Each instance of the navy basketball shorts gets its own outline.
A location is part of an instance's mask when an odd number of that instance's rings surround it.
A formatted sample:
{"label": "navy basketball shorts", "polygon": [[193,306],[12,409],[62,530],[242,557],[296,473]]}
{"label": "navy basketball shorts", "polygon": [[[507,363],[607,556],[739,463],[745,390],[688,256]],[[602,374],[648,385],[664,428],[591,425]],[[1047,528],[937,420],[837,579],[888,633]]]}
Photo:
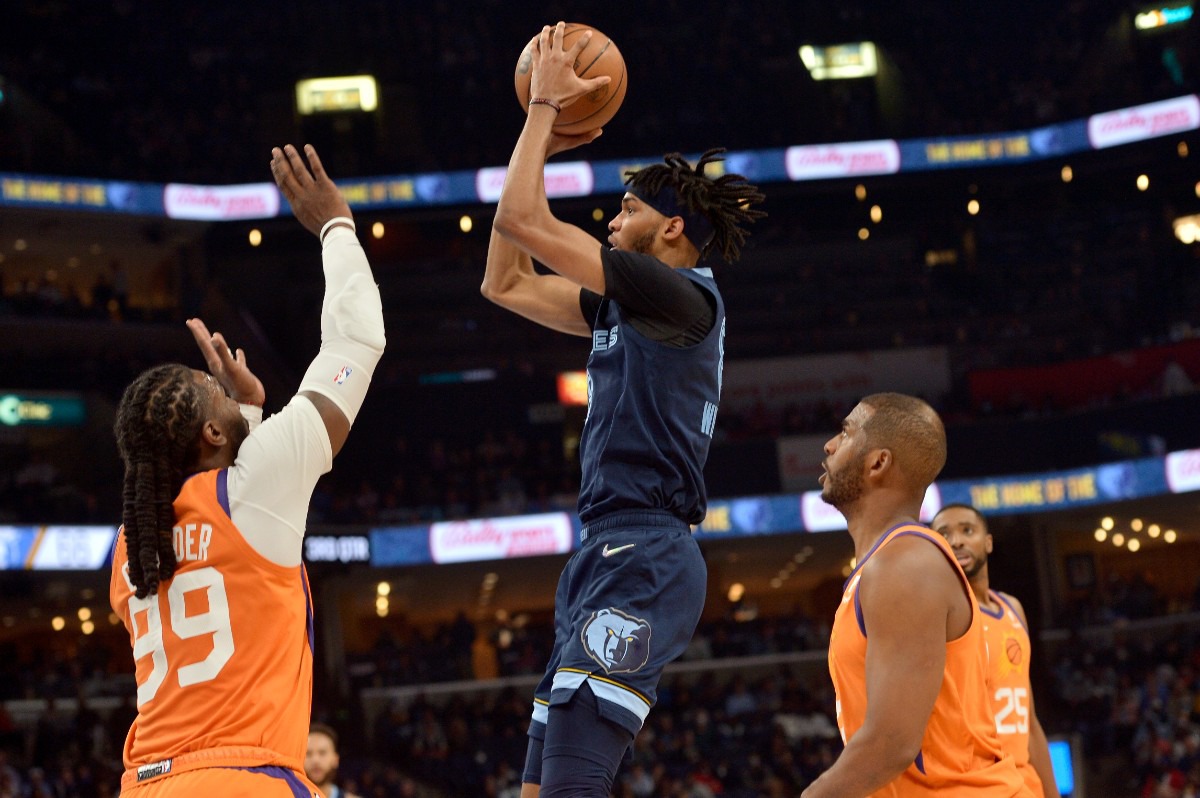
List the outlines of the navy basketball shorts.
{"label": "navy basketball shorts", "polygon": [[555,642],[548,667],[535,692],[533,721],[544,728],[550,705],[566,704],[585,680],[598,700],[599,714],[636,735],[656,700],[656,689],[665,665],[677,658],[690,642],[704,606],[708,571],[688,525],[666,512],[632,511],[612,514],[585,526],[583,545],[568,561],[558,583],[555,601]]}

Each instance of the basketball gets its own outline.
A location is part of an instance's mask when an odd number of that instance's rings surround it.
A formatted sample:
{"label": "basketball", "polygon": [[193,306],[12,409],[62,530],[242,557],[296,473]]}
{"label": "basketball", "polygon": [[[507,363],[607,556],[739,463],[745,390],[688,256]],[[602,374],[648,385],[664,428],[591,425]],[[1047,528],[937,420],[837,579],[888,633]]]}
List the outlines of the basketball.
{"label": "basketball", "polygon": [[[577,135],[603,126],[611,120],[623,102],[627,88],[625,61],[615,43],[607,36],[593,27],[578,23],[566,23],[562,46],[568,49],[585,31],[592,30],[592,38],[579,54],[574,65],[575,73],[584,79],[607,75],[612,78],[609,84],[581,97],[562,109],[553,127],[555,132],[568,135]],[[536,46],[536,36],[522,52],[515,69],[515,89],[521,107],[528,112],[532,66],[532,48]]]}

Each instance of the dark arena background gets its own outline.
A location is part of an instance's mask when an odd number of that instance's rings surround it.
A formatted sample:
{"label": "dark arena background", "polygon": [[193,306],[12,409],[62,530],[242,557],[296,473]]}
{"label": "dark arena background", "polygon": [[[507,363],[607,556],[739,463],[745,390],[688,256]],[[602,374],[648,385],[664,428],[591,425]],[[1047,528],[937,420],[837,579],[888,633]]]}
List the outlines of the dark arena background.
{"label": "dark arena background", "polygon": [[[267,414],[285,405],[319,344],[320,250],[281,201],[268,169],[271,145],[313,143],[348,198],[383,296],[389,346],[347,446],[314,495],[305,550],[316,610],[315,717],[341,735],[340,783],[362,796],[517,796],[532,692],[551,646],[554,581],[578,539],[576,500],[584,341],[550,333],[490,304],[478,294],[502,172],[524,119],[511,83],[517,56],[535,30],[561,18],[595,24],[621,45],[631,81],[624,105],[598,142],[554,160],[548,183],[554,212],[602,239],[620,200],[622,169],[718,145],[768,196],[739,264],[716,270],[729,312],[723,395],[707,471],[710,511],[696,533],[709,567],[708,602],[692,645],[664,676],[659,701],[617,778],[616,796],[797,796],[841,750],[824,649],[854,550],[840,516],[816,497],[821,448],[859,396],[888,389],[924,396],[946,419],[950,459],[926,503],[973,502],[991,519],[991,583],[1023,600],[1034,635],[1033,687],[1064,795],[1172,797],[1200,795],[1200,157],[1199,38],[1191,0],[1146,5],[1115,0],[1027,3],[694,0],[645,4],[373,1],[264,3],[11,0],[0,11],[0,737],[0,797],[115,795],[135,693],[128,635],[107,604],[110,552],[120,517],[121,466],[111,431],[120,390],[142,369],[166,359],[204,367],[183,321],[197,315],[241,348],[267,387]],[[298,82],[360,75],[347,89]]]}

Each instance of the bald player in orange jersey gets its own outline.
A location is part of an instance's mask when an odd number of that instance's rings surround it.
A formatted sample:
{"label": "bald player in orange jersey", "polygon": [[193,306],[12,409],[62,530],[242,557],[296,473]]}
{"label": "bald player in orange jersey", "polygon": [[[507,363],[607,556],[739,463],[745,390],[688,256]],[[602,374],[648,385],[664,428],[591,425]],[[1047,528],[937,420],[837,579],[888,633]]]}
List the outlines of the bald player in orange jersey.
{"label": "bald player in orange jersey", "polygon": [[969,581],[983,616],[984,637],[989,660],[989,695],[992,702],[997,732],[1006,751],[1013,756],[1026,783],[1034,794],[1046,798],[1059,798],[1046,736],[1035,712],[1030,678],[1031,642],[1026,615],[1021,604],[1015,597],[989,588],[988,556],[993,551],[993,538],[981,513],[970,505],[950,504],[941,508],[929,525],[943,536],[954,552]]}
{"label": "bald player in orange jersey", "polygon": [[841,432],[826,443],[821,497],[845,515],[858,562],[848,581],[832,627],[828,658],[837,701],[837,722],[846,746],[834,764],[802,793],[805,798],[839,798],[941,796],[992,798],[1033,798],[1019,775],[1014,759],[1001,750],[987,696],[986,669],[980,614],[969,584],[945,540],[917,522],[924,494],[946,462],[945,430],[936,412],[921,400],[900,394],[886,393],[864,397],[843,422]]}
{"label": "bald player in orange jersey", "polygon": [[311,709],[313,645],[312,603],[301,555],[308,505],[316,483],[345,443],[385,344],[381,299],[366,257],[355,235],[349,206],[323,169],[315,149],[306,148],[308,167],[293,146],[272,150],[271,172],[298,220],[321,240],[326,288],[321,317],[321,348],[287,407],[262,421],[263,385],[248,369],[243,351],[231,352],[221,334],[212,335],[198,318],[188,322],[211,373],[172,363],[148,369],[128,386],[119,405],[114,431],[125,467],[123,525],[114,550],[109,600],[129,631],[137,686],[137,716],[125,740],[122,794],[142,798],[209,795],[316,798],[320,793],[303,772]]}

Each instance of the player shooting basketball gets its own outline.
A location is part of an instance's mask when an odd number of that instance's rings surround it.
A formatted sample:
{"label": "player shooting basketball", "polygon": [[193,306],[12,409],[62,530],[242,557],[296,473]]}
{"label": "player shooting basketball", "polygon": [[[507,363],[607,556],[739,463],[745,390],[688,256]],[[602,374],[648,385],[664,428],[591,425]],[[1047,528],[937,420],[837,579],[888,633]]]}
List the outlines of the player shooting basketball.
{"label": "player shooting basketball", "polygon": [[326,174],[313,147],[306,150],[311,173],[294,147],[272,150],[271,170],[298,220],[321,239],[326,288],[321,317],[321,348],[302,380],[299,392],[284,409],[262,422],[263,389],[239,349],[234,356],[220,334],[211,335],[198,318],[187,322],[206,360],[209,374],[174,363],[148,369],[127,386],[118,408],[114,434],[125,465],[123,527],[114,551],[109,600],[129,631],[136,668],[138,714],[125,742],[122,794],[143,797],[197,795],[318,796],[303,770],[310,719],[312,683],[312,604],[301,556],[309,500],[318,478],[329,470],[348,435],[385,344],[380,294],[354,230],[349,206]]}
{"label": "player shooting basketball", "polygon": [[[563,23],[543,29],[532,57],[531,100],[526,124],[513,153],[495,217],[482,292],[490,300],[546,327],[593,340],[588,366],[589,409],[580,443],[582,486],[578,503],[584,544],[565,566],[555,598],[556,640],[545,675],[536,691],[522,796],[566,796],[608,796],[620,761],[653,705],[663,666],[684,651],[705,603],[706,567],[688,526],[704,519],[707,502],[702,471],[711,441],[720,394],[726,312],[710,269],[697,266],[703,255],[714,251],[729,263],[738,259],[746,231],[740,226],[765,214],[751,207],[764,197],[740,175],[707,176],[704,169],[719,162],[719,150],[707,152],[693,169],[679,154],[632,174],[618,214],[609,224],[609,246],[551,214],[543,184],[546,157],[594,139],[599,131],[568,138],[551,132],[558,110],[609,79],[579,79],[572,67],[588,36],[562,49]],[[533,257],[555,272],[545,276],[534,271]]]}

